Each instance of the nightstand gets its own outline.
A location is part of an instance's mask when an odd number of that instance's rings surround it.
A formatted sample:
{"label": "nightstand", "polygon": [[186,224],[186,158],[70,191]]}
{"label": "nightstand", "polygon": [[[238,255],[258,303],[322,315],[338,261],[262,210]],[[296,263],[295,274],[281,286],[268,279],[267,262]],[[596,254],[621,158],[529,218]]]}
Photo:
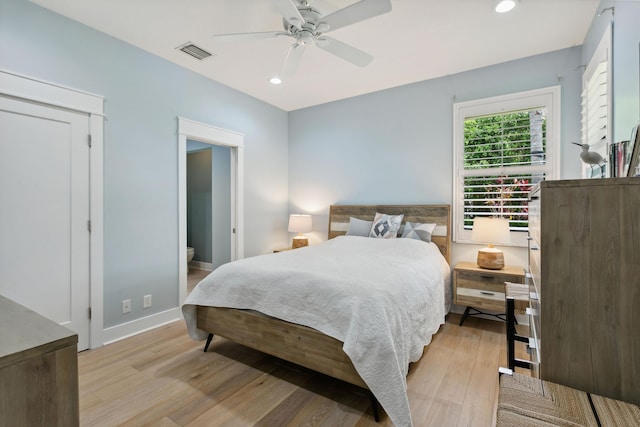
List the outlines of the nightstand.
{"label": "nightstand", "polygon": [[[524,283],[525,273],[522,267],[507,266],[499,270],[491,270],[478,267],[475,263],[465,262],[460,262],[454,268],[453,274],[454,304],[467,306],[460,322],[461,326],[468,316],[483,314],[493,316],[505,321],[505,282],[518,283]],[[519,300],[516,304],[516,310],[524,312],[528,304]],[[480,310],[488,310],[497,312],[500,314],[486,313]]]}

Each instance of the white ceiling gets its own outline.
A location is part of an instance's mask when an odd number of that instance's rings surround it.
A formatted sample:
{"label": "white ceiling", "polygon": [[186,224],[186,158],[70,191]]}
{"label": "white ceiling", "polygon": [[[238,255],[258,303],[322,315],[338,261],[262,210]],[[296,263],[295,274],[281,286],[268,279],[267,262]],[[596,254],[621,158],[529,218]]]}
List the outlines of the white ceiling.
{"label": "white ceiling", "polygon": [[[363,69],[312,46],[307,48],[296,74],[279,86],[271,85],[267,80],[279,71],[293,38],[283,38],[225,43],[213,40],[212,35],[217,34],[282,30],[282,19],[269,0],[31,0],[36,4],[52,10],[282,109],[289,111],[393,87],[582,44],[590,23],[598,11],[599,0],[521,0],[514,10],[506,14],[497,14],[492,7],[497,0],[392,0],[393,10],[389,13],[331,32],[330,36],[373,55],[374,61]],[[351,0],[308,0],[324,15],[356,2]],[[187,42],[191,42],[212,53],[212,57],[199,61],[175,49]]]}

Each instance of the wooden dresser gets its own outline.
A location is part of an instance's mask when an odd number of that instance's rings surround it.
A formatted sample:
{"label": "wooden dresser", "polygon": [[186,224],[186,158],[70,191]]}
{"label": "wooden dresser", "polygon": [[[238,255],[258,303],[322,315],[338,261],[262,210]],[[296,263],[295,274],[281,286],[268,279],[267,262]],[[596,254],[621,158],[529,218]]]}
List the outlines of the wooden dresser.
{"label": "wooden dresser", "polygon": [[540,184],[531,192],[529,206],[530,240],[529,244],[531,327],[537,348],[533,352],[534,374],[542,379],[591,393],[640,405],[640,178],[614,178],[606,179],[547,181]]}
{"label": "wooden dresser", "polygon": [[79,426],[77,345],[77,334],[0,295],[0,426]]}

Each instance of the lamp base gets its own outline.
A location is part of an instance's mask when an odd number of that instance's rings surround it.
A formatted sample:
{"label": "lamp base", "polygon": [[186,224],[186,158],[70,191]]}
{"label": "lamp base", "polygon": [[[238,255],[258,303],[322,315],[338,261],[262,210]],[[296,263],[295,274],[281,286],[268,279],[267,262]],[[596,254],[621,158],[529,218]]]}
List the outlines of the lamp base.
{"label": "lamp base", "polygon": [[504,256],[502,251],[498,249],[494,248],[484,248],[478,251],[477,260],[477,265],[482,268],[495,270],[504,269]]}
{"label": "lamp base", "polygon": [[308,246],[308,238],[304,237],[299,237],[297,236],[292,239],[292,249],[300,248],[301,247]]}

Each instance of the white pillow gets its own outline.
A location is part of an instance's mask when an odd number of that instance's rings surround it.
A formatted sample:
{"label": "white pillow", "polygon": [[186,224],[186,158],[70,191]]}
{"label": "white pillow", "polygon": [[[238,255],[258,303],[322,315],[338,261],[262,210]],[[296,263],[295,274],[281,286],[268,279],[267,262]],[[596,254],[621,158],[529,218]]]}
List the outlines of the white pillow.
{"label": "white pillow", "polygon": [[437,224],[423,223],[416,223],[406,222],[403,231],[402,238],[408,238],[421,240],[427,242],[431,242],[431,237],[434,230]]}
{"label": "white pillow", "polygon": [[347,232],[346,233],[347,236],[357,236],[368,237],[373,223],[373,221],[369,221],[358,219],[359,218],[350,217],[350,220]]}
{"label": "white pillow", "polygon": [[397,233],[401,225],[402,221],[404,215],[391,215],[376,213],[373,223],[370,230],[369,237],[376,238],[381,238],[388,239],[397,237]]}

